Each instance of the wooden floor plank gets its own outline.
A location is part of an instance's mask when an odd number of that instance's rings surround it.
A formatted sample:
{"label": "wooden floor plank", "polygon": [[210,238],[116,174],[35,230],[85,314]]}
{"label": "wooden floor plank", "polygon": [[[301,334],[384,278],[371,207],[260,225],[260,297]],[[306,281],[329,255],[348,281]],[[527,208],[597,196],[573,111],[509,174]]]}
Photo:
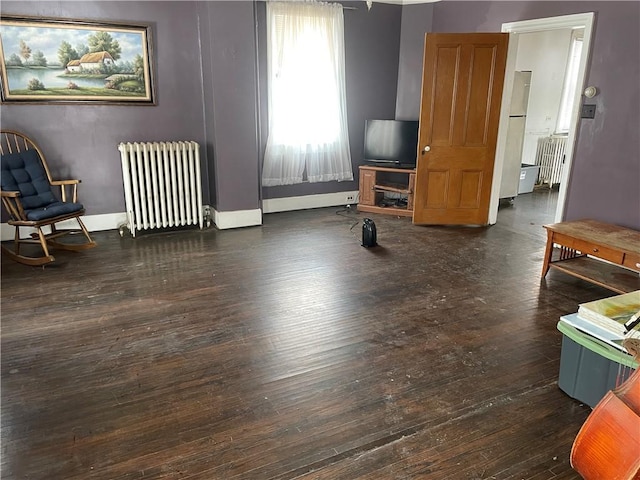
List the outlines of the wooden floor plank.
{"label": "wooden floor plank", "polygon": [[545,190],[522,196],[500,210],[498,224],[491,227],[417,227],[407,218],[368,214],[377,224],[379,248],[361,248],[358,227],[365,214],[332,208],[264,215],[264,226],[230,230],[179,231],[120,238],[117,231],[95,233],[99,247],[85,252],[56,252],[56,263],[43,268],[25,267],[2,257],[1,411],[2,479],[373,479],[579,479],[567,461],[573,439],[590,410],[557,388],[562,335],[555,329],[560,316],[576,311],[579,303],[611,295],[608,291],[556,271],[539,280],[546,238],[542,224],[551,222],[554,193]]}

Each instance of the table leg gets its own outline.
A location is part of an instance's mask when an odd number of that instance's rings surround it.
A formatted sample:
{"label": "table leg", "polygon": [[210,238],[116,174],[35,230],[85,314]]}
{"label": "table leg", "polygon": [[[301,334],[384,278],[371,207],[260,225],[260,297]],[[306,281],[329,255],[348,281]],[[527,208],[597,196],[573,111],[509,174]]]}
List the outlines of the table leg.
{"label": "table leg", "polygon": [[554,245],[553,238],[554,234],[551,230],[547,230],[547,241],[544,258],[541,277],[544,278],[548,272],[551,259],[553,252],[553,243]]}

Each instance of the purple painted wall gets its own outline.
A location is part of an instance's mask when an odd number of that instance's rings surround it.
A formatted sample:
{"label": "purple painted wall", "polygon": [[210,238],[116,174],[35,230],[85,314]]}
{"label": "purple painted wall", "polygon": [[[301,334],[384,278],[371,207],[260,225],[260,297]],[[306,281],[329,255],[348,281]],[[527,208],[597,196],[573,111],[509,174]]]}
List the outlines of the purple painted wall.
{"label": "purple painted wall", "polygon": [[[153,47],[155,55],[157,106],[61,105],[1,105],[1,128],[25,132],[41,146],[56,178],[80,178],[79,196],[89,215],[124,212],[124,197],[118,143],[131,141],[194,140],[203,144],[205,128],[202,105],[203,93],[195,2],[21,2],[3,1],[0,5],[2,14],[17,14],[46,17],[81,18],[104,21],[120,21],[151,24]],[[205,198],[209,198],[209,192],[205,190]],[[205,177],[210,175],[205,166]]]}
{"label": "purple painted wall", "polygon": [[[262,2],[145,1],[121,2],[29,2],[1,1],[0,13],[150,23],[152,27],[158,104],[154,106],[59,105],[1,105],[1,128],[22,130],[42,145],[56,177],[81,177],[80,195],[89,215],[124,212],[124,206],[118,142],[192,139],[202,144],[206,202],[222,212],[260,208],[259,172],[264,141],[264,77],[260,72],[265,64],[260,51]],[[503,22],[593,11],[596,17],[592,57],[586,80],[599,88],[596,119],[581,121],[573,172],[567,197],[567,219],[590,217],[640,229],[640,96],[640,59],[636,51],[640,41],[640,2],[539,2],[535,1],[463,2],[445,0],[434,4],[401,6],[375,3],[369,12],[362,1],[343,2],[357,10],[345,10],[345,32],[349,125],[354,174],[361,162],[364,119],[369,118],[417,118],[423,37],[426,30],[458,32],[499,31]],[[263,196],[270,198],[357,189],[357,181],[264,189]]]}
{"label": "purple painted wall", "polygon": [[[56,176],[71,176],[83,179],[82,191],[92,193],[80,196],[89,214],[124,212],[124,199],[117,143],[128,141],[194,139],[202,144],[205,201],[219,211],[253,210],[261,207],[260,169],[266,136],[266,110],[264,2],[211,1],[157,2],[21,2],[3,1],[0,5],[2,14],[140,22],[152,24],[157,77],[158,105],[153,107],[65,105],[2,105],[2,127],[25,131],[43,146]],[[345,1],[345,32],[349,126],[355,180],[351,182],[332,182],[263,189],[266,198],[357,190],[357,166],[361,163],[365,118],[394,118],[402,7],[378,3],[370,12],[362,1]],[[259,56],[257,38],[261,39]],[[68,154],[73,147],[74,156]]]}
{"label": "purple painted wall", "polygon": [[419,119],[423,60],[424,53],[423,49],[425,34],[431,31],[433,15],[433,4],[409,5],[403,7],[400,50],[398,72],[398,83],[396,105],[396,118],[401,119],[415,120]]}
{"label": "purple painted wall", "polygon": [[219,211],[254,210],[260,208],[260,193],[258,138],[258,106],[255,15],[253,2],[216,1],[212,2],[197,2],[200,13],[200,27],[203,52],[202,59],[204,75],[204,105],[209,159],[214,168],[212,205]]}
{"label": "purple painted wall", "polygon": [[[640,58],[637,53],[640,42],[640,2],[563,2],[515,1],[509,2],[444,1],[433,4],[432,32],[473,32],[500,31],[502,23],[593,11],[596,17],[590,64],[587,69],[587,85],[596,85],[601,93],[589,102],[597,105],[596,119],[584,119],[580,122],[572,174],[568,187],[565,216],[567,220],[583,218],[591,218],[640,229],[640,134]],[[401,76],[398,98],[404,98],[400,108],[412,103],[421,99],[414,86],[420,74]],[[422,8],[428,18],[430,5],[418,5],[410,7],[417,14]],[[403,46],[410,43],[406,38],[416,34],[407,30],[403,24]],[[398,72],[409,72],[413,69],[401,63]],[[414,49],[418,50],[417,39]]]}

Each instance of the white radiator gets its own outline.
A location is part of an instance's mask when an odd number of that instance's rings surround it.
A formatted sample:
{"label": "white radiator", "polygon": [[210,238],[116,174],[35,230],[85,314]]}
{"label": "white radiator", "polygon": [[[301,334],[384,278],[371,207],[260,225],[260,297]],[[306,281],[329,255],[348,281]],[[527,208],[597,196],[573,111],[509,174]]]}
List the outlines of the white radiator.
{"label": "white radiator", "polygon": [[200,157],[198,143],[191,141],[177,141],[173,142],[120,143],[118,148],[121,154],[127,221],[131,235],[135,237],[136,231],[196,225],[203,229],[203,214]]}
{"label": "white radiator", "polygon": [[539,138],[537,143],[536,164],[540,166],[538,181],[541,184],[548,184],[550,188],[555,184],[559,184],[561,180],[562,170],[564,162],[567,137],[565,136],[554,135]]}

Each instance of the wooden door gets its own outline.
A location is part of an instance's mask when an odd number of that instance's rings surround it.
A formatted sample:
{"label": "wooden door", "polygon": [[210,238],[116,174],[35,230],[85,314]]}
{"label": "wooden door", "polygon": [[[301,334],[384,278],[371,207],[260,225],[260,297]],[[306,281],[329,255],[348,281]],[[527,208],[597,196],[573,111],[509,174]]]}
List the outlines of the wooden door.
{"label": "wooden door", "polygon": [[452,34],[427,33],[425,43],[419,140],[414,205],[413,223],[420,224],[460,225],[488,225],[489,207],[508,43],[508,34],[493,33]]}

